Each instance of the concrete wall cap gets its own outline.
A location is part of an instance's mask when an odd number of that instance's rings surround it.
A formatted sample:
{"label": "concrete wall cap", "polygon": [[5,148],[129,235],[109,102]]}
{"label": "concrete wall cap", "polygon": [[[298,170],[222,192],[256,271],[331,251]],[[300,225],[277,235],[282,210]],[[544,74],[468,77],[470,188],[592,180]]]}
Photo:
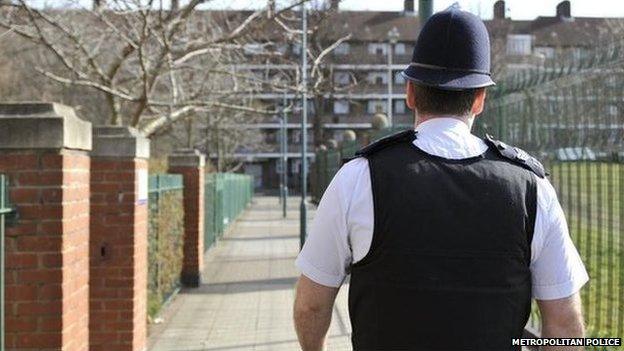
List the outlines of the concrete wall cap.
{"label": "concrete wall cap", "polygon": [[195,149],[177,149],[173,154],[168,157],[168,162],[170,167],[174,167],[178,166],[185,167],[205,167],[205,155],[199,151]]}
{"label": "concrete wall cap", "polygon": [[78,118],[72,107],[56,103],[40,102],[18,102],[14,103],[0,103],[0,149],[73,149],[89,151],[92,147],[91,123]]}
{"label": "concrete wall cap", "polygon": [[96,157],[121,157],[144,158],[149,158],[150,154],[150,140],[144,136],[136,128],[121,126],[95,126],[93,129],[93,150],[92,155]]}

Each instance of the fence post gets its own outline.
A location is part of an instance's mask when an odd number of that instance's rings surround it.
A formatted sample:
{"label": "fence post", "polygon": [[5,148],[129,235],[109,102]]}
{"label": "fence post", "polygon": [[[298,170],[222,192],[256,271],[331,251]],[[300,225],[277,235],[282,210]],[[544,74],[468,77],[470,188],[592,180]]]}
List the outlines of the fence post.
{"label": "fence post", "polygon": [[76,117],[72,108],[53,103],[12,103],[0,105],[0,173],[6,173],[10,182],[10,198],[17,212],[17,219],[6,227],[6,346],[8,350],[45,349],[80,351],[88,349],[89,293],[89,257],[88,253],[89,231],[89,151],[91,147],[91,124]]}
{"label": "fence post", "polygon": [[184,188],[184,243],[183,248],[184,258],[181,279],[182,284],[191,287],[198,287],[201,283],[201,273],[203,268],[204,240],[204,198],[205,156],[196,150],[186,149],[182,149],[169,156],[169,172],[183,174]]}
{"label": "fence post", "polygon": [[146,344],[147,262],[147,218],[149,141],[133,128],[110,126],[102,126],[93,128],[93,147],[91,167],[91,217],[90,266],[90,350],[104,350],[119,349],[140,351],[144,349]]}

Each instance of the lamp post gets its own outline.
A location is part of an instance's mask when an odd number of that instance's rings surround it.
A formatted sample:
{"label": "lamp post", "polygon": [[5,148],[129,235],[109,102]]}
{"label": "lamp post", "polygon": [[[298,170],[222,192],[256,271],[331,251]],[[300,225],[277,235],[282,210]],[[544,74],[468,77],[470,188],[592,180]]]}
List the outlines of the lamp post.
{"label": "lamp post", "polygon": [[305,2],[301,3],[302,13],[302,40],[301,53],[302,65],[301,69],[302,99],[301,143],[301,192],[300,215],[300,248],[302,248],[306,238],[307,228],[307,211],[306,207],[307,185],[307,101],[307,86],[308,82],[307,61],[307,10],[305,6]]}
{"label": "lamp post", "polygon": [[432,16],[433,12],[433,6],[434,0],[419,0],[419,8],[418,8],[420,23],[421,28],[423,24]]}
{"label": "lamp post", "polygon": [[282,120],[282,127],[283,125],[282,134],[282,167],[283,197],[282,206],[283,218],[286,218],[287,214],[288,183],[288,116],[286,111],[286,107],[287,103],[286,94],[284,93],[283,97]]}
{"label": "lamp post", "polygon": [[393,125],[393,90],[394,78],[392,66],[393,66],[393,54],[394,48],[399,39],[400,35],[396,27],[394,27],[387,34],[389,44],[387,49],[388,65],[387,103],[387,111],[388,121],[391,128]]}
{"label": "lamp post", "polygon": [[279,131],[277,140],[279,141],[279,153],[280,155],[278,159],[278,165],[280,170],[279,173],[279,200],[282,205],[284,201],[284,177],[285,169],[284,158],[284,139],[283,141],[284,133],[284,121],[283,116],[279,118]]}

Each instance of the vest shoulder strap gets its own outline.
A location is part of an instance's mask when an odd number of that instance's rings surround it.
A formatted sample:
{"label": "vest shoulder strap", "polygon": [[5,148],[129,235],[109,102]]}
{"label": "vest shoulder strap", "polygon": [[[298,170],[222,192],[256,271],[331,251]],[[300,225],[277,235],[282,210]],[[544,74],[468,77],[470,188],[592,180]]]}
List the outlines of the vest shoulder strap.
{"label": "vest shoulder strap", "polygon": [[371,155],[390,146],[403,142],[412,142],[416,137],[416,132],[412,129],[403,131],[387,136],[375,141],[368,145],[364,147],[355,153],[355,157],[366,157]]}
{"label": "vest shoulder strap", "polygon": [[495,139],[487,133],[485,139],[486,144],[491,147],[501,156],[526,169],[531,171],[541,178],[543,178],[549,174],[541,163],[522,149],[508,145],[501,141]]}

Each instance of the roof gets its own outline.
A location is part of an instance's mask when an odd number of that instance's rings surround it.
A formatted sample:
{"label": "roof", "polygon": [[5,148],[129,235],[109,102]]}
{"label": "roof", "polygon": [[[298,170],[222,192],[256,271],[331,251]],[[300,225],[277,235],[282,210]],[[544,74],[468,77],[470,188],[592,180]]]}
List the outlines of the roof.
{"label": "roof", "polygon": [[[492,36],[512,34],[527,34],[535,36],[535,45],[552,46],[594,46],[597,40],[624,34],[624,18],[605,18],[583,17],[564,18],[540,16],[533,20],[492,19],[484,21]],[[396,27],[399,34],[400,41],[415,42],[418,36],[420,25],[419,16],[401,11],[387,12],[359,11],[339,11],[331,16],[322,27],[334,40],[351,33],[353,41],[387,41],[387,33]]]}
{"label": "roof", "polygon": [[605,18],[583,17],[564,18],[552,17],[545,17],[539,16],[535,20],[525,21],[516,21],[509,19],[490,20],[485,22],[492,36],[511,34],[526,34],[533,35],[535,45],[542,46],[595,46],[597,41],[601,41],[610,37],[620,36],[624,31],[624,18]]}

